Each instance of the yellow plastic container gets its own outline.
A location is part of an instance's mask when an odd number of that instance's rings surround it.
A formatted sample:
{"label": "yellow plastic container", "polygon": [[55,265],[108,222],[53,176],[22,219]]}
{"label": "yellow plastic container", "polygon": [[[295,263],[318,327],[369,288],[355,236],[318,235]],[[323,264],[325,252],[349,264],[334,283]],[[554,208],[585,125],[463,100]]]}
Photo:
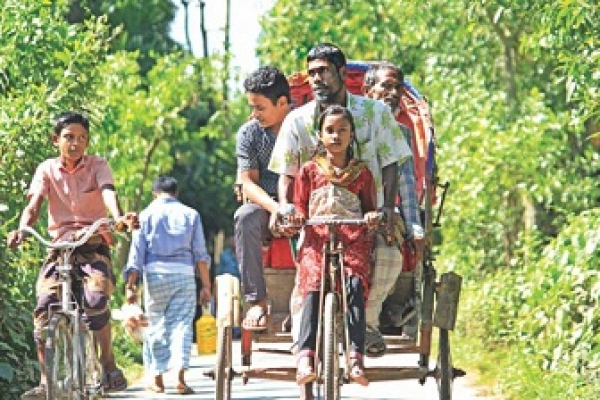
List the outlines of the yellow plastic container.
{"label": "yellow plastic container", "polygon": [[215,354],[217,345],[217,331],[216,320],[210,312],[209,307],[203,306],[203,316],[197,320],[195,325],[196,331],[196,338],[197,352],[202,355],[211,354]]}

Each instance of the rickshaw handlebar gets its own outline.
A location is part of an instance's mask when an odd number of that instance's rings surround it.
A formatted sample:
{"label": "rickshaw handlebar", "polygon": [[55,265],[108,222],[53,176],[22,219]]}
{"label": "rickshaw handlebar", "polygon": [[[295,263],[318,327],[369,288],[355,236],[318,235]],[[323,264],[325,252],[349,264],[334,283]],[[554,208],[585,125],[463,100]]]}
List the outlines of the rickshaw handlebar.
{"label": "rickshaw handlebar", "polygon": [[31,227],[25,227],[19,228],[19,231],[25,233],[30,234],[33,236],[43,244],[49,248],[61,250],[74,249],[83,245],[91,238],[91,236],[97,232],[101,226],[108,225],[111,230],[114,230],[114,223],[112,219],[108,218],[100,218],[93,223],[90,227],[86,228],[84,235],[78,241],[64,241],[52,242],[44,238],[44,237]]}

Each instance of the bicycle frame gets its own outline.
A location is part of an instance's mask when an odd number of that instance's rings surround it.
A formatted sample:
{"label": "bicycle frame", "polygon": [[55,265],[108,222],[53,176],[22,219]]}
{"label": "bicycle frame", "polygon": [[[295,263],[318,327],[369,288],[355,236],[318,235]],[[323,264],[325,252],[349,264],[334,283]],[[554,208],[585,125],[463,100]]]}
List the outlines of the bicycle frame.
{"label": "bicycle frame", "polygon": [[[338,299],[338,305],[341,296],[341,307],[336,310],[336,315],[332,316],[337,321],[341,309],[342,315],[346,315],[348,310],[347,297],[346,277],[343,258],[344,250],[342,242],[338,239],[338,227],[344,225],[365,225],[364,219],[319,219],[317,218],[306,221],[305,225],[311,226],[318,225],[326,225],[328,230],[328,238],[323,247],[323,267],[321,273],[321,283],[319,301],[319,328],[317,332],[315,359],[322,359],[321,354],[321,350],[323,339],[323,323],[325,319],[324,311],[326,298],[329,293],[334,294]],[[342,330],[344,343],[345,372],[344,381],[349,381],[348,375],[350,371],[350,355],[348,351],[350,343],[348,324],[347,318],[343,318]],[[323,365],[320,364],[317,373],[318,377],[323,375]],[[339,282],[340,294],[336,290],[336,286]],[[336,328],[334,334],[340,334]]]}

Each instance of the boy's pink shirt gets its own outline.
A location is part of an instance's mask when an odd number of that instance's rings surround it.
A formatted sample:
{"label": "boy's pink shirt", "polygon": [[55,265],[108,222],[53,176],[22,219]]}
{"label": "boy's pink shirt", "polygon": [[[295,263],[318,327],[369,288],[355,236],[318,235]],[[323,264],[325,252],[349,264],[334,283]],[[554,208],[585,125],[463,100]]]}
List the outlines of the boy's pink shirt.
{"label": "boy's pink shirt", "polygon": [[67,234],[76,231],[81,228],[92,224],[95,220],[108,216],[102,196],[101,188],[105,185],[114,185],[113,175],[105,159],[94,155],[85,155],[74,171],[68,172],[63,166],[59,158],[48,159],[39,165],[35,173],[28,192],[28,198],[38,193],[48,200],[48,227],[49,233],[54,240],[66,240],[70,239]]}

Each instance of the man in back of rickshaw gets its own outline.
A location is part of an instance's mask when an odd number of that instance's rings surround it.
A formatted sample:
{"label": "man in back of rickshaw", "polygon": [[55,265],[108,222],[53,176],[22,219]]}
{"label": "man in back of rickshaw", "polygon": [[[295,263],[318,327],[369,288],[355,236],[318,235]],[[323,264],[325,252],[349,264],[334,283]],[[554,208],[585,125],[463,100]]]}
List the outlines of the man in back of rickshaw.
{"label": "man in back of rickshaw", "polygon": [[267,169],[278,132],[285,117],[290,110],[290,88],[286,77],[277,68],[266,66],[260,68],[248,76],[244,83],[247,100],[252,110],[251,119],[238,129],[236,141],[236,150],[238,169],[238,181],[242,186],[244,204],[238,208],[234,216],[236,253],[242,280],[242,289],[245,301],[249,307],[243,322],[243,327],[248,330],[260,331],[266,329],[267,294],[262,262],[262,242],[270,236],[269,227],[277,216],[279,207],[277,196],[278,175]]}
{"label": "man in back of rickshaw", "polygon": [[[384,61],[370,65],[365,74],[362,91],[365,96],[381,101],[388,105],[396,117],[402,111],[401,99],[404,89],[404,75],[402,70],[393,63]],[[413,163],[414,159],[402,164],[401,168],[404,172],[399,174],[399,191],[402,214],[406,223],[406,238],[413,240],[408,245],[413,245],[416,256],[412,262],[419,262],[422,257],[424,233],[421,222],[416,189],[415,169]],[[395,286],[384,302],[381,318],[381,328],[396,330],[401,326],[396,326],[403,318],[403,314],[407,305],[411,303],[414,292],[414,285],[412,280],[405,281],[411,285],[408,289],[403,283],[400,275]],[[406,125],[398,123],[408,143],[416,144],[411,131]],[[413,337],[417,328],[413,323],[416,319],[411,319],[408,324],[403,327],[402,332]]]}
{"label": "man in back of rickshaw", "polygon": [[[411,159],[412,153],[399,126],[391,112],[382,102],[351,94],[345,86],[346,60],[344,53],[337,46],[327,43],[322,43],[312,48],[307,55],[308,78],[315,97],[313,101],[291,112],[286,118],[282,126],[275,145],[269,168],[280,175],[279,194],[281,203],[291,202],[292,184],[300,165],[309,159],[314,151],[317,141],[314,125],[316,118],[325,106],[337,104],[348,107],[356,122],[356,133],[359,146],[358,156],[367,162],[374,176],[377,192],[377,206],[386,213],[389,225],[393,220],[392,216],[397,193],[398,167]],[[402,264],[401,255],[396,246],[378,237],[375,253],[376,262],[371,290],[366,309],[367,330],[366,335],[366,355],[374,357],[382,356],[386,349],[385,342],[377,328],[382,304],[396,279]],[[401,179],[400,183],[407,186],[407,179]],[[405,173],[404,169],[400,169],[400,173]],[[410,186],[402,190],[411,190]],[[392,229],[388,225],[388,233]]]}

